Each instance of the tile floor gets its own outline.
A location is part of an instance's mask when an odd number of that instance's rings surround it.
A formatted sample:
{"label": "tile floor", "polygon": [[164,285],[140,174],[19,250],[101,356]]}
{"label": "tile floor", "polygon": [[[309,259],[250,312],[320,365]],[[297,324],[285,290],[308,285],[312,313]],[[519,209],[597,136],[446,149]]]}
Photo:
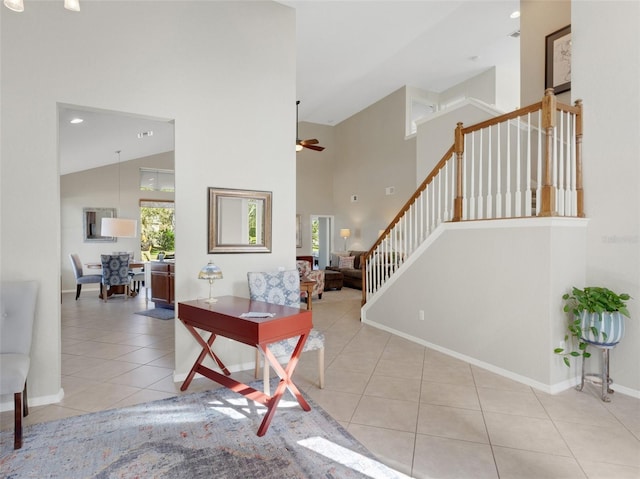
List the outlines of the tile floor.
{"label": "tile floor", "polygon": [[[322,300],[314,301],[314,325],[326,334],[326,387],[322,391],[316,387],[317,366],[315,352],[306,353],[296,372],[296,383],[386,464],[414,478],[631,478],[640,479],[640,400],[616,393],[609,405],[598,400],[596,386],[588,386],[583,394],[572,390],[552,396],[371,327],[362,325],[359,320],[359,291],[348,289],[325,292]],[[98,301],[94,292],[84,291],[77,303],[71,293],[62,295],[62,383],[66,397],[58,404],[31,408],[31,413],[24,421],[29,424],[179,395],[179,384],[173,383],[173,320],[164,321],[133,314],[146,306],[143,299]],[[204,377],[193,382],[189,392],[217,387]],[[1,428],[13,428],[13,412],[1,413]],[[233,375],[247,381],[253,379],[249,371]]]}

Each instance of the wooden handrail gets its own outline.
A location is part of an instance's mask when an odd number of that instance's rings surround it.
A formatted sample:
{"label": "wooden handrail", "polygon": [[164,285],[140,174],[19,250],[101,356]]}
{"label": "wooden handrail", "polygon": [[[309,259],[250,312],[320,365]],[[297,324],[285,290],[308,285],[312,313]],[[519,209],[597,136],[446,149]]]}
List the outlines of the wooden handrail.
{"label": "wooden handrail", "polygon": [[[574,106],[559,103],[552,89],[547,89],[541,101],[533,104],[466,127],[461,122],[457,123],[454,134],[454,143],[448,150],[404,205],[371,247],[361,258],[363,305],[366,301],[367,291],[367,266],[376,251],[381,250],[384,254],[386,246],[381,244],[388,239],[395,245],[395,236],[391,238],[394,228],[403,228],[403,218],[407,214],[406,221],[411,221],[412,207],[443,170],[453,158],[456,163],[452,167],[455,177],[451,176],[452,184],[445,176],[445,181],[449,188],[446,198],[442,201],[450,206],[453,201],[452,210],[444,210],[444,221],[474,220],[474,214],[463,211],[463,207],[469,199],[465,197],[463,189],[465,170],[465,135],[484,130],[522,117],[522,127],[517,129],[519,142],[521,130],[536,131],[539,147],[537,189],[531,187],[531,170],[526,172],[526,191],[520,198],[525,198],[525,216],[531,216],[531,200],[537,191],[539,197],[534,196],[538,202],[538,209],[533,211],[533,216],[557,216],[561,214],[567,215],[566,202],[570,201],[571,211],[579,217],[585,217],[582,168],[583,110],[582,100],[577,100]],[[558,158],[553,159],[560,145],[575,156],[573,164],[567,164],[566,171],[554,172]],[[575,137],[563,137],[564,128],[561,117],[563,113],[573,116],[573,126],[572,133]],[[530,113],[539,112],[538,123],[530,121]],[[375,282],[371,291],[375,292],[380,286],[376,275],[372,278]],[[575,185],[569,186],[569,174],[575,174]],[[369,274],[380,274],[376,267],[372,264]],[[511,215],[507,210],[507,216],[516,217],[524,215],[516,209],[516,216]],[[531,168],[531,156],[528,154],[526,167]],[[560,122],[560,133],[556,132],[558,120]],[[514,159],[520,160],[520,149]],[[420,234],[429,235],[429,228]],[[507,217],[498,213],[496,218]],[[561,177],[566,172],[566,182]],[[410,249],[414,250],[415,244],[411,243]],[[442,220],[438,217],[436,225]],[[507,161],[514,161],[510,156]],[[555,196],[559,194],[558,203]],[[574,195],[572,200],[568,195]],[[517,194],[522,195],[518,189]],[[559,181],[556,175],[560,175]]]}

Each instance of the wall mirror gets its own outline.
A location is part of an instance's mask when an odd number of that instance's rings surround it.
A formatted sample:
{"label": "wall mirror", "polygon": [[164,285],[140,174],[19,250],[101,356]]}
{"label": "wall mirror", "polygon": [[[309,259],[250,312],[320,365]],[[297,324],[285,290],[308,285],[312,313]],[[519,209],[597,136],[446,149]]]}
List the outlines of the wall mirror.
{"label": "wall mirror", "polygon": [[209,188],[208,223],[208,253],[252,253],[271,252],[271,192],[233,189]]}
{"label": "wall mirror", "polygon": [[101,228],[102,218],[116,218],[116,208],[83,208],[83,228],[84,242],[115,242],[117,238],[110,236],[101,236]]}

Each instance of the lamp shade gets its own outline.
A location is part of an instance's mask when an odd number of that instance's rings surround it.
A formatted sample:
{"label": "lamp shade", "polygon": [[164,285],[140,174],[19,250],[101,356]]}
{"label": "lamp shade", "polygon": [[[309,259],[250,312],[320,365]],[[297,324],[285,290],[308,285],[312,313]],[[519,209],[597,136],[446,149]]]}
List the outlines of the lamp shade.
{"label": "lamp shade", "polygon": [[24,11],[24,7],[23,0],[4,0],[4,5],[11,10],[17,12],[22,12]]}
{"label": "lamp shade", "polygon": [[341,229],[340,232],[340,236],[343,238],[349,238],[351,235],[350,229]]}
{"label": "lamp shade", "polygon": [[122,237],[137,237],[137,221],[135,220],[118,218],[102,218],[101,225],[101,236]]}
{"label": "lamp shade", "polygon": [[198,276],[198,279],[214,280],[215,279],[222,279],[223,275],[221,269],[210,260],[209,263],[203,267],[201,269]]}
{"label": "lamp shade", "polygon": [[80,7],[79,0],[64,0],[64,8],[68,10],[78,12],[80,11]]}

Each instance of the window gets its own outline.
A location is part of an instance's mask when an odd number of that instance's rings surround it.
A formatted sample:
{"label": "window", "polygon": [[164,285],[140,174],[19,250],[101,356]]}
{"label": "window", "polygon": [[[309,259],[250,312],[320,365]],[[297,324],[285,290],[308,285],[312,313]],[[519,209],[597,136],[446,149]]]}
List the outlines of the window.
{"label": "window", "polygon": [[144,191],[154,191],[175,192],[174,170],[169,170],[140,168],[140,189]]}

